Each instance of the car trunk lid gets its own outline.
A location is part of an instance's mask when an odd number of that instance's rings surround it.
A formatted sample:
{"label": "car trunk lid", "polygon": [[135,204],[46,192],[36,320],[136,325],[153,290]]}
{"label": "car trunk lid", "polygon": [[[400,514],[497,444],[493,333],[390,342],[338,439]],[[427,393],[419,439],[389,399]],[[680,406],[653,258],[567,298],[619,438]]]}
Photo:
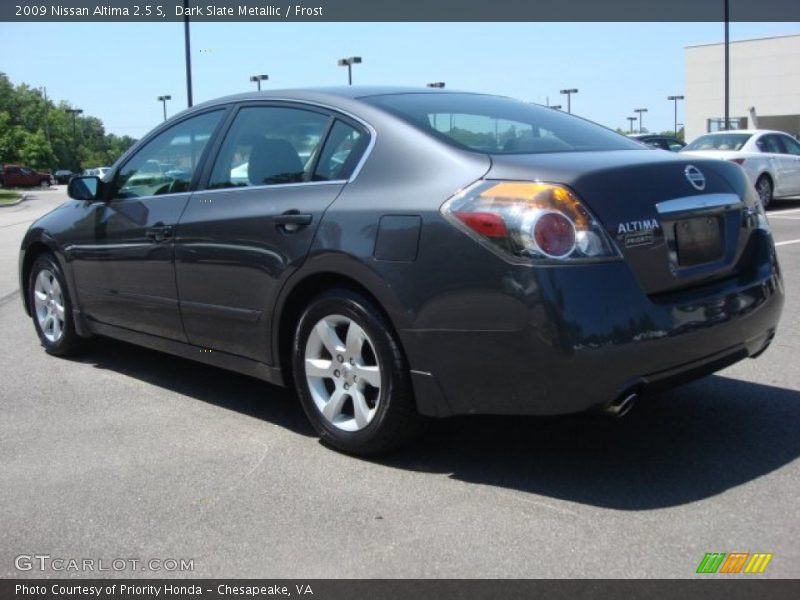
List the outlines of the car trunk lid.
{"label": "car trunk lid", "polygon": [[743,195],[747,192],[741,180],[740,168],[730,163],[644,150],[514,155],[495,155],[487,179],[532,180],[564,184],[573,189],[600,221],[617,246],[645,292],[649,294],[663,293],[734,274],[748,237],[743,228]]}

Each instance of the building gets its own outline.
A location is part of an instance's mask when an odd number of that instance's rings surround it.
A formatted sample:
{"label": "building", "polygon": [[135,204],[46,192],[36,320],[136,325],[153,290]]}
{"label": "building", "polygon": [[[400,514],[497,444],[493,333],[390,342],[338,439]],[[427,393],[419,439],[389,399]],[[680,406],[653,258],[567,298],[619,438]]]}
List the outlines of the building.
{"label": "building", "polygon": [[[730,100],[729,105],[730,129],[756,128],[780,130],[795,136],[800,135],[800,33],[730,42]],[[685,100],[685,122],[686,140],[690,141],[706,132],[724,129],[724,43],[687,46],[685,50],[686,69]]]}

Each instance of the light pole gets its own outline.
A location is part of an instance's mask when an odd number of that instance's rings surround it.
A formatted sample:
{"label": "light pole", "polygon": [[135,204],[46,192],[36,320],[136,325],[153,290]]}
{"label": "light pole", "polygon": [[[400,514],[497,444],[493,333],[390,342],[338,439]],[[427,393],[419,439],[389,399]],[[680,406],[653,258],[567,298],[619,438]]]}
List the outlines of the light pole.
{"label": "light pole", "polygon": [[672,96],[668,96],[667,99],[674,102],[674,133],[677,138],[677,102],[680,100],[684,100],[684,95],[674,95]]}
{"label": "light pole", "polygon": [[637,117],[627,117],[627,119],[629,122],[629,133],[633,133],[633,125],[634,123],[637,119]]}
{"label": "light pole", "polygon": [[73,143],[73,151],[75,154],[75,159],[74,164],[76,171],[80,168],[77,149],[76,134],[76,117],[84,112],[82,109],[73,108],[69,108],[64,111],[72,115]]}
{"label": "light pole", "polygon": [[187,101],[188,107],[193,107],[192,81],[192,74],[190,48],[190,32],[188,4],[189,4],[188,0],[184,0],[183,4],[184,8],[184,20],[185,54],[185,63],[187,92]]}
{"label": "light pole", "polygon": [[171,100],[171,95],[162,95],[157,98],[158,101],[162,102],[163,112],[163,119],[167,121],[166,105],[166,101]]}
{"label": "light pole", "polygon": [[638,113],[639,123],[639,134],[643,133],[642,117],[643,113],[648,112],[648,108],[636,108],[638,109],[634,109],[634,112]]}
{"label": "light pole", "polygon": [[269,79],[268,75],[264,74],[260,74],[262,75],[256,75],[250,76],[249,80],[256,83],[257,85],[257,90],[261,92],[261,81],[265,81]]}
{"label": "light pole", "polygon": [[549,105],[546,107],[556,110],[560,110],[562,109],[562,105]]}
{"label": "light pole", "polygon": [[445,88],[445,82],[433,82],[425,84],[430,88],[434,88],[441,89]]}
{"label": "light pole", "polygon": [[352,85],[352,65],[362,63],[362,57],[353,56],[348,58],[339,59],[337,62],[338,66],[347,66],[348,70],[348,85]]}
{"label": "light pole", "polygon": [[724,0],[724,103],[725,121],[724,130],[728,130],[730,117],[729,112],[729,33],[730,14],[729,7],[729,0]]}
{"label": "light pole", "polygon": [[572,114],[571,113],[571,94],[577,94],[579,90],[576,88],[572,88],[570,89],[564,89],[560,90],[560,94],[567,95],[567,103],[568,113]]}

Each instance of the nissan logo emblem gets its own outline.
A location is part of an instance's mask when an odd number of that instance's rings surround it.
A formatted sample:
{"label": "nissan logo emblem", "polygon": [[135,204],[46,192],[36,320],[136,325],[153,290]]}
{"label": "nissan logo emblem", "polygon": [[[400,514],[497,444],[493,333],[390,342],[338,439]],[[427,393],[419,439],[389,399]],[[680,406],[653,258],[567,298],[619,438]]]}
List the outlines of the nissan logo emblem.
{"label": "nissan logo emblem", "polygon": [[692,165],[687,165],[684,172],[687,179],[692,186],[699,191],[704,190],[706,184],[706,180],[703,174],[699,169]]}

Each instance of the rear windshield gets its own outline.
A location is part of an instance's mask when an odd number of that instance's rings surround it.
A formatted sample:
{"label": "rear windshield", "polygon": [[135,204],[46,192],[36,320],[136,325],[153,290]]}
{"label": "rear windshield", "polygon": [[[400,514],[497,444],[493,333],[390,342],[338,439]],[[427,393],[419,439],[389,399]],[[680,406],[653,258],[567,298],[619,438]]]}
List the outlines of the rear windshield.
{"label": "rear windshield", "polygon": [[640,144],[598,125],[547,107],[533,105],[502,97],[473,94],[447,93],[412,93],[363,97],[362,101],[381,108],[397,116],[453,145],[466,149],[488,154],[529,154],[584,151],[641,150]]}
{"label": "rear windshield", "polygon": [[707,134],[699,137],[685,147],[684,151],[721,150],[727,150],[738,151],[750,138],[752,134]]}

